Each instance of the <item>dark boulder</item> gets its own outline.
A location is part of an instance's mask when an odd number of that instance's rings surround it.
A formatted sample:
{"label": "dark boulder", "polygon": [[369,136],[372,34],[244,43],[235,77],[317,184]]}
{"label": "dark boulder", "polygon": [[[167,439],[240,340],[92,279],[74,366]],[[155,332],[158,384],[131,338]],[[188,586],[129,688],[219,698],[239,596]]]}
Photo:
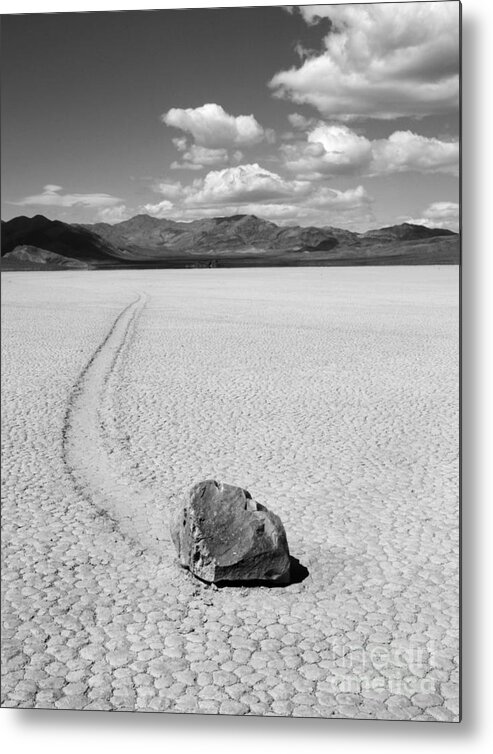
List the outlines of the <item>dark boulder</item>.
{"label": "dark boulder", "polygon": [[202,580],[215,583],[228,582],[269,582],[277,584],[289,584],[290,568],[290,556],[284,527],[279,517],[252,499],[248,492],[239,487],[207,480],[194,485],[190,491],[189,499],[180,512],[171,528],[172,539],[177,550],[180,564]]}

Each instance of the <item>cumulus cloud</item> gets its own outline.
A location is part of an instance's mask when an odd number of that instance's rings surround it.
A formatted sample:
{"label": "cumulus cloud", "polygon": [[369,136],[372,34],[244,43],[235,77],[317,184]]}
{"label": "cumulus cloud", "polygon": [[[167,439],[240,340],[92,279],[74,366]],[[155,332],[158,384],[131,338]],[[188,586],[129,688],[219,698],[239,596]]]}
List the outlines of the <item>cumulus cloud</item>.
{"label": "cumulus cloud", "polygon": [[200,170],[204,168],[218,167],[241,162],[244,156],[238,147],[250,147],[262,141],[273,142],[275,137],[272,129],[265,129],[260,125],[252,114],[235,116],[228,114],[220,105],[209,103],[197,108],[172,108],[160,117],[166,125],[182,130],[186,134],[172,139],[173,144],[181,154],[181,160],[174,161],[170,167],[175,170]]}
{"label": "cumulus cloud", "polygon": [[324,187],[314,192],[309,201],[310,207],[332,207],[336,206],[340,208],[350,209],[354,209],[369,203],[371,199],[362,185],[360,185],[355,188],[351,188],[343,191],[334,189],[328,187]]}
{"label": "cumulus cloud", "polygon": [[297,130],[306,131],[311,127],[317,125],[317,120],[313,118],[308,118],[298,113],[292,113],[288,115],[288,119],[293,128]]}
{"label": "cumulus cloud", "polygon": [[145,205],[143,210],[155,216],[183,220],[191,220],[200,218],[242,213],[253,214],[281,223],[316,224],[334,224],[338,222],[347,227],[355,223],[360,223],[371,215],[370,205],[372,200],[362,185],[342,191],[327,187],[316,186],[309,181],[287,179],[254,163],[209,172],[204,178],[198,178],[185,186],[178,182],[157,184],[156,188],[165,197],[162,201]]}
{"label": "cumulus cloud", "polygon": [[305,182],[285,180],[277,174],[265,169],[255,163],[228,168],[218,171],[210,171],[201,182],[195,182],[185,198],[188,203],[203,204],[220,204],[224,202],[256,202],[273,200],[307,192],[308,188]]}
{"label": "cumulus cloud", "polygon": [[322,18],[329,18],[332,26],[324,41],[325,48],[321,54],[309,54],[300,66],[279,72],[269,82],[275,96],[311,105],[324,115],[333,119],[373,118],[388,119],[401,116],[420,117],[457,111],[459,92],[459,4],[452,2],[417,2],[413,3],[381,3],[358,5],[301,6],[300,11],[308,23],[315,23]]}
{"label": "cumulus cloud", "polygon": [[218,206],[234,202],[245,203],[274,201],[308,194],[311,189],[309,182],[294,180],[287,180],[275,173],[263,168],[256,163],[210,171],[205,177],[196,179],[190,184],[185,186],[178,182],[166,182],[158,183],[155,188],[160,193],[168,200],[181,202],[184,206],[191,207]]}
{"label": "cumulus cloud", "polygon": [[281,150],[287,169],[302,176],[312,177],[355,172],[369,165],[372,155],[371,144],[369,140],[357,134],[346,126],[337,124],[329,125],[319,124],[312,128],[306,136],[306,141],[282,145]]}
{"label": "cumulus cloud", "polygon": [[84,194],[65,194],[61,193],[64,187],[52,184],[48,184],[43,187],[42,193],[37,195],[28,196],[16,202],[10,203],[19,206],[28,206],[33,205],[63,207],[81,207],[92,208],[111,207],[121,203],[121,199],[104,193]]}
{"label": "cumulus cloud", "polygon": [[344,174],[381,175],[407,171],[434,172],[457,174],[459,159],[459,141],[445,141],[432,137],[425,137],[409,131],[396,131],[387,138],[372,141],[358,134],[344,124],[325,124],[320,122],[315,125],[310,123],[305,142],[299,140],[280,146],[286,168],[300,177],[316,179],[325,176]]}
{"label": "cumulus cloud", "polygon": [[154,189],[157,193],[161,194],[164,198],[172,201],[180,198],[183,194],[183,187],[180,181],[163,181],[155,184]]}
{"label": "cumulus cloud", "polygon": [[170,217],[174,208],[173,203],[165,199],[157,203],[149,203],[144,205],[142,209],[146,213],[156,217]]}
{"label": "cumulus cloud", "polygon": [[459,231],[459,204],[454,202],[446,201],[439,201],[431,204],[424,210],[421,217],[415,218],[406,218],[406,222],[422,225],[433,228],[441,228]]}
{"label": "cumulus cloud", "polygon": [[375,141],[372,146],[373,156],[371,169],[375,174],[399,172],[413,170],[424,172],[439,172],[457,174],[459,163],[459,141],[443,141],[437,138],[421,136],[410,131],[396,131],[386,139]]}
{"label": "cumulus cloud", "polygon": [[182,149],[182,140],[173,140],[180,143],[179,150],[182,151],[182,162],[176,161],[171,164],[171,169],[199,170],[205,167],[208,167],[228,164],[230,159],[238,162],[243,159],[243,155],[241,151],[235,150],[231,156],[227,149],[223,148],[214,149],[193,144],[187,147],[186,140]]}
{"label": "cumulus cloud", "polygon": [[162,121],[167,125],[178,129],[190,134],[197,145],[213,149],[218,149],[226,147],[249,146],[259,143],[266,137],[266,132],[252,114],[235,116],[228,114],[219,104],[207,103],[200,107],[194,108],[172,108],[161,116]]}
{"label": "cumulus cloud", "polygon": [[98,211],[98,220],[111,224],[119,223],[130,218],[130,214],[127,207],[123,204],[112,207],[104,207]]}

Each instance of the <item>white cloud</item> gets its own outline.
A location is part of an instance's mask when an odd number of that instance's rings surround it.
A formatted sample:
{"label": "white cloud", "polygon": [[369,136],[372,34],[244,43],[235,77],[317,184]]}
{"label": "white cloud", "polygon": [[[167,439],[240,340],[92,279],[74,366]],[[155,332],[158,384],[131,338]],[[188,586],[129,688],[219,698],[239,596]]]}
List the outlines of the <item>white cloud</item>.
{"label": "white cloud", "polygon": [[342,124],[324,124],[319,122],[308,131],[305,141],[298,141],[282,145],[280,149],[287,169],[301,177],[315,179],[325,176],[343,174],[382,175],[406,171],[435,172],[457,174],[459,158],[459,141],[442,141],[438,138],[421,136],[410,131],[396,131],[387,138],[371,141]]}
{"label": "white cloud", "polygon": [[376,174],[399,172],[413,170],[424,172],[440,172],[457,174],[459,163],[459,141],[442,141],[437,138],[421,136],[410,131],[397,131],[387,138],[373,142],[373,159],[371,167],[372,172]]}
{"label": "white cloud", "polygon": [[173,161],[170,165],[171,170],[190,170],[197,171],[202,170],[204,166],[200,163],[189,162],[185,161],[180,163],[179,161]]}
{"label": "white cloud", "polygon": [[417,117],[458,111],[459,90],[459,2],[417,2],[413,3],[379,3],[352,5],[301,6],[300,11],[308,23],[315,23],[319,18],[328,17],[333,24],[324,41],[325,48],[322,53],[309,55],[299,67],[277,73],[269,83],[276,96],[311,105],[328,118],[343,120],[361,117],[389,119],[401,116]]}
{"label": "white cloud", "polygon": [[165,199],[160,202],[156,203],[151,203],[145,204],[142,208],[143,211],[148,214],[157,217],[170,217],[174,207],[173,203]]}
{"label": "white cloud", "polygon": [[130,214],[127,208],[124,204],[122,204],[112,207],[107,207],[103,208],[98,211],[98,217],[100,221],[112,224],[124,221],[125,220],[130,218]]}
{"label": "white cloud", "polygon": [[187,148],[187,138],[182,136],[183,137],[176,137],[172,138],[172,143],[174,144],[178,151],[182,152],[186,150]]}
{"label": "white cloud", "polygon": [[172,108],[161,116],[163,122],[167,125],[181,130],[190,134],[197,145],[214,149],[219,149],[225,147],[248,146],[259,143],[266,137],[266,133],[252,114],[235,116],[228,114],[219,104],[209,103],[197,108]]}
{"label": "white cloud", "polygon": [[354,209],[370,202],[371,200],[363,186],[360,185],[355,188],[351,188],[343,191],[325,187],[319,188],[310,196],[309,203],[310,207],[335,207],[347,209]]}
{"label": "white cloud", "polygon": [[154,187],[155,191],[163,196],[167,199],[172,201],[180,198],[183,194],[183,187],[180,181],[163,181],[157,183]]}
{"label": "white cloud", "polygon": [[156,188],[165,198],[158,203],[145,205],[142,210],[155,216],[179,220],[188,220],[241,213],[252,214],[281,223],[334,225],[338,223],[345,227],[355,226],[363,224],[367,227],[372,216],[370,206],[372,200],[362,185],[343,191],[301,180],[288,180],[254,163],[210,172],[203,178],[198,178],[185,186],[178,182],[157,184]]}
{"label": "white cloud", "polygon": [[308,118],[298,113],[292,113],[288,115],[288,119],[293,128],[303,131],[307,131],[311,127],[317,125],[318,121],[313,118]]}
{"label": "white cloud", "polygon": [[334,175],[342,173],[350,173],[369,165],[371,157],[371,144],[369,140],[357,134],[346,126],[337,124],[330,125],[318,124],[309,131],[305,142],[282,145],[281,150],[287,168],[301,176]]}
{"label": "white cloud", "polygon": [[255,164],[246,164],[217,171],[210,171],[203,180],[194,182],[191,188],[185,191],[185,200],[187,204],[217,204],[235,202],[257,202],[289,197],[302,193],[308,193],[309,185],[305,182],[285,180],[277,174],[265,169]]}
{"label": "white cloud", "polygon": [[[193,144],[187,147],[185,139],[185,145],[184,149],[179,148],[182,153],[182,162],[175,161],[171,165],[171,169],[184,169],[199,170],[206,167],[228,164],[230,157],[228,150],[223,148],[214,149]],[[237,150],[232,154],[232,158],[239,162],[243,157],[242,153]]]}
{"label": "white cloud", "polygon": [[439,201],[431,204],[424,210],[421,217],[417,218],[406,218],[406,222],[422,225],[433,228],[441,228],[459,231],[459,204],[454,202],[444,201]]}
{"label": "white cloud", "polygon": [[196,171],[207,168],[241,162],[245,156],[237,147],[250,147],[264,140],[271,143],[275,140],[274,132],[270,129],[265,129],[258,123],[253,115],[234,116],[227,113],[220,105],[209,103],[197,108],[180,109],[175,107],[160,117],[165,124],[179,129],[191,135],[172,138],[172,142],[181,154],[181,160],[174,161],[170,167],[176,170],[192,170]]}
{"label": "white cloud", "polygon": [[32,205],[64,207],[86,207],[90,208],[111,207],[121,203],[121,199],[104,193],[84,194],[64,194],[60,193],[63,187],[52,184],[48,184],[44,186],[41,194],[26,197],[16,202],[9,203],[19,206],[28,206]]}
{"label": "white cloud", "polygon": [[326,126],[322,125],[313,129],[308,135],[308,143],[315,145],[321,145],[325,153],[331,160],[335,166],[346,167],[355,164],[362,164],[369,160],[371,153],[371,149],[370,142],[364,137],[359,135],[342,125]]}

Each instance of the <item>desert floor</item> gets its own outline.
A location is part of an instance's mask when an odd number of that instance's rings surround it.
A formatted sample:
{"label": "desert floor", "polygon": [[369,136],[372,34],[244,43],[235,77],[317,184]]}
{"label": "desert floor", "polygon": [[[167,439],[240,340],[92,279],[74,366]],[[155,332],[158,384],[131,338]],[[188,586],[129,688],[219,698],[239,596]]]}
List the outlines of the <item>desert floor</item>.
{"label": "desert floor", "polygon": [[[3,274],[2,363],[3,423],[3,706],[457,721],[458,715],[458,271],[455,266],[30,273]],[[209,478],[240,485],[283,518],[291,553],[310,574],[287,588],[215,588],[197,581],[177,566],[168,525],[192,483]]]}

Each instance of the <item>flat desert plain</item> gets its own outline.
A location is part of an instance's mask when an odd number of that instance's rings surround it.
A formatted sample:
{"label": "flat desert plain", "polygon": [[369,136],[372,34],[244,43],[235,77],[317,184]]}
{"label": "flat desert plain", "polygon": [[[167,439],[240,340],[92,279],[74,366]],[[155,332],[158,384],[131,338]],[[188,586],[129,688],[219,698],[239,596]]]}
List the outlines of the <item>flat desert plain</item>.
{"label": "flat desert plain", "polygon": [[[11,707],[458,721],[458,267],[403,267],[4,273],[3,278],[3,661],[2,705]],[[178,567],[169,534],[170,521],[193,483],[209,478],[240,485],[283,519],[292,556],[300,562],[297,578],[286,588],[208,586]]]}

